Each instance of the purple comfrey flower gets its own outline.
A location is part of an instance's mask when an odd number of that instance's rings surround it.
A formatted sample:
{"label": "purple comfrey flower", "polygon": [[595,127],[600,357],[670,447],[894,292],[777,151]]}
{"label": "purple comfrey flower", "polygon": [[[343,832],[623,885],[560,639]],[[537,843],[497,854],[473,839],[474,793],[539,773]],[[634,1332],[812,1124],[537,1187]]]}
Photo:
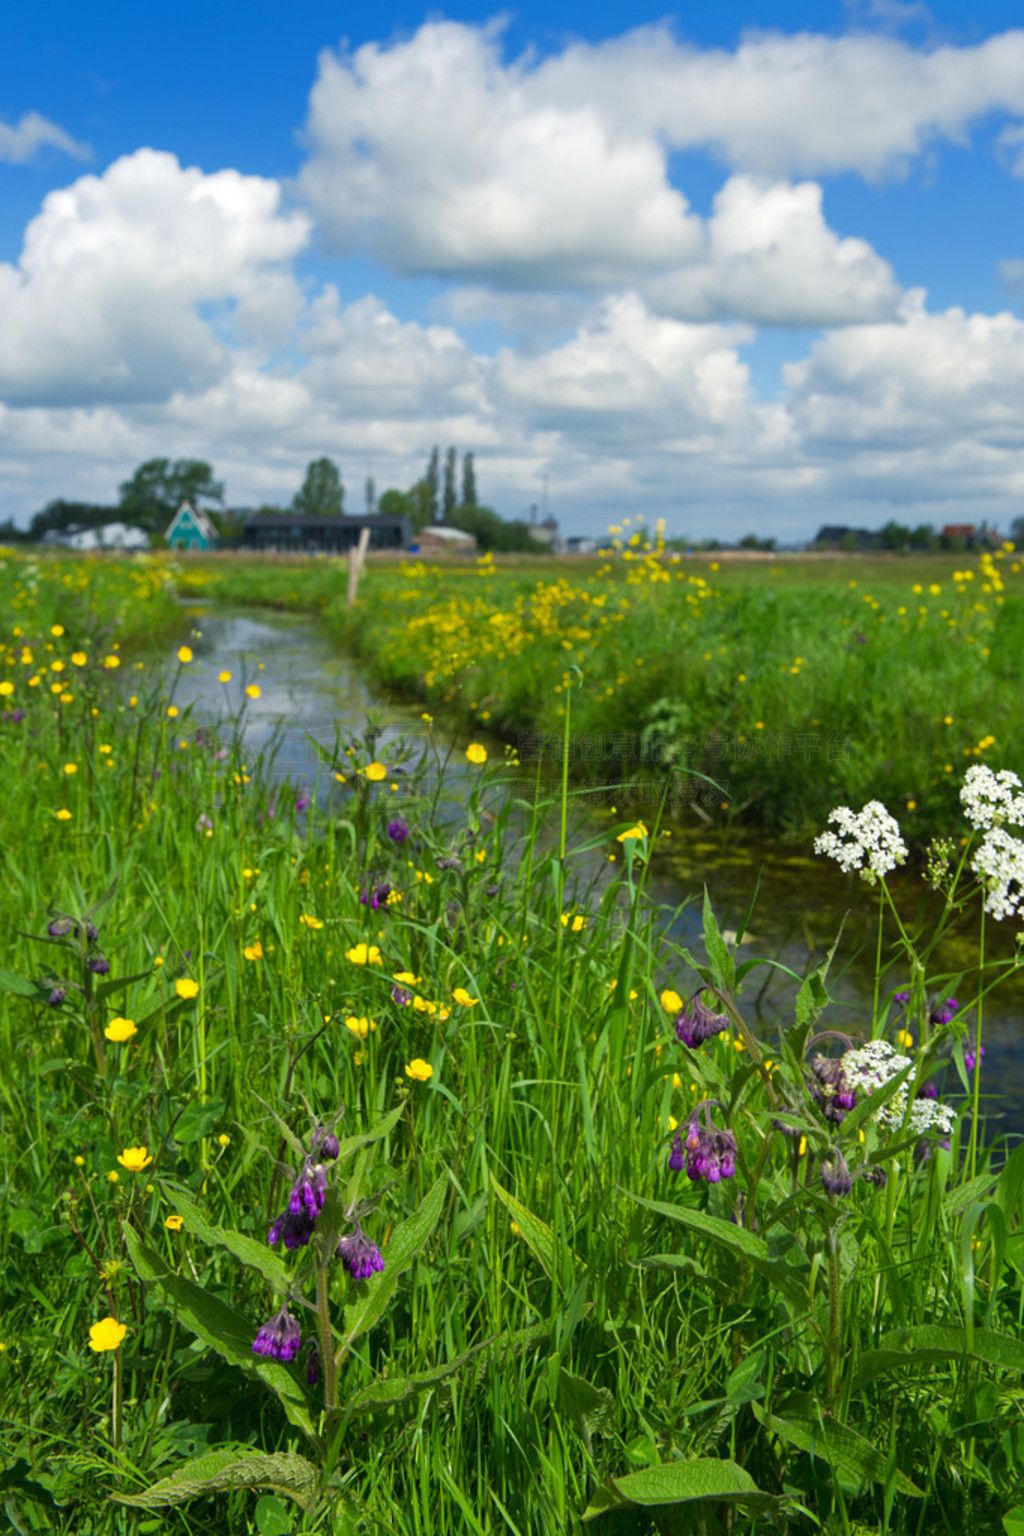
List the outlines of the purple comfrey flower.
{"label": "purple comfrey flower", "polygon": [[938,1089],[936,1084],[932,1082],[927,1082],[918,1091],[916,1097],[919,1099],[926,1099],[937,1100],[938,1096]]}
{"label": "purple comfrey flower", "polygon": [[289,1210],[281,1214],[268,1231],[268,1244],[274,1246],[283,1238],[285,1247],[289,1252],[308,1245],[315,1228],[315,1218],[310,1218],[304,1210],[296,1215]]}
{"label": "purple comfrey flower", "polygon": [[699,990],[688,1002],[675,1021],[676,1034],[680,1041],[690,1048],[695,1048],[725,1030],[728,1024],[728,1015],[714,1013],[701,1003]]}
{"label": "purple comfrey flower", "polygon": [[336,1252],[350,1276],[356,1280],[365,1280],[370,1278],[373,1273],[383,1271],[385,1264],[379,1249],[363,1232],[357,1221],[352,1233],[339,1239]]}
{"label": "purple comfrey flower", "polygon": [[819,1053],[812,1057],[809,1064],[812,1072],[817,1081],[811,1085],[811,1097],[821,1106],[825,1119],[834,1125],[840,1125],[856,1104],[856,1091],[848,1086],[844,1078],[841,1059],[827,1057]]}
{"label": "purple comfrey flower", "polygon": [[848,1195],[852,1188],[853,1179],[849,1168],[841,1152],[836,1147],[830,1158],[822,1161],[820,1172],[821,1180],[826,1190],[833,1195]]}
{"label": "purple comfrey flower", "polygon": [[[964,1050],[964,1063],[967,1073],[972,1074],[979,1060],[974,1047],[969,1047]],[[980,1055],[983,1060],[985,1052],[985,1048],[983,1044],[980,1048]]]}
{"label": "purple comfrey flower", "polygon": [[902,991],[894,994],[894,1002],[898,1005],[905,1007],[909,1003],[911,995],[909,991]]}
{"label": "purple comfrey flower", "polygon": [[90,920],[86,920],[84,925],[85,937],[91,945],[97,942],[99,935],[97,928]]}
{"label": "purple comfrey flower", "polygon": [[932,1003],[929,1014],[930,1022],[934,1025],[944,1025],[949,1023],[958,1009],[958,1001],[954,998],[949,998],[944,1001],[938,1000]]}
{"label": "purple comfrey flower", "polygon": [[389,821],[387,825],[387,835],[394,842],[401,845],[409,836],[409,827],[403,819],[396,818]]}
{"label": "purple comfrey flower", "polygon": [[337,1160],[340,1148],[338,1137],[330,1128],[318,1127],[314,1132],[312,1146],[314,1156],[326,1162]]}
{"label": "purple comfrey flower", "polygon": [[290,1191],[287,1209],[274,1222],[268,1233],[268,1242],[272,1247],[283,1238],[286,1249],[291,1250],[308,1245],[324,1202],[327,1186],[327,1171],[313,1156],[306,1156],[301,1170]]}
{"label": "purple comfrey flower", "polygon": [[55,986],[50,992],[47,999],[50,1006],[55,1007],[60,1007],[64,1002],[66,998],[66,988],[59,986]]}
{"label": "purple comfrey flower", "polygon": [[387,900],[392,890],[392,886],[386,882],[380,882],[364,888],[360,895],[360,901],[364,906],[369,905],[372,910],[376,911],[387,904]]}
{"label": "purple comfrey flower", "polygon": [[411,1004],[413,995],[410,991],[397,984],[392,989],[392,1000],[397,1004],[403,1006],[407,1006]]}
{"label": "purple comfrey flower", "polygon": [[14,710],[0,713],[0,723],[7,723],[16,724],[21,722],[25,717],[25,710]]}
{"label": "purple comfrey flower", "polygon": [[206,812],[200,814],[197,820],[196,825],[196,831],[207,831],[212,832],[213,828],[213,821]]}
{"label": "purple comfrey flower", "polygon": [[310,802],[310,797],[304,794],[296,798],[294,809],[297,814],[301,813],[308,809]]}
{"label": "purple comfrey flower", "polygon": [[98,975],[105,975],[109,973],[110,969],[110,963],[102,954],[98,954],[87,961],[87,969],[91,972]]}
{"label": "purple comfrey flower", "polygon": [[48,925],[47,932],[50,937],[57,938],[67,937],[73,933],[77,936],[78,926],[70,917],[62,916],[53,919]]}
{"label": "purple comfrey flower", "polygon": [[301,1340],[299,1322],[289,1313],[286,1302],[278,1312],[261,1327],[252,1346],[255,1354],[287,1363],[294,1359],[299,1349]]}
{"label": "purple comfrey flower", "polygon": [[[706,1100],[695,1108],[684,1127],[678,1129],[673,1140],[668,1166],[674,1171],[680,1171],[685,1164],[688,1178],[693,1181],[705,1179],[712,1184],[734,1175],[737,1144],[732,1131],[718,1129],[711,1121],[709,1106],[718,1100]],[[704,1124],[700,1124],[702,1113]]]}

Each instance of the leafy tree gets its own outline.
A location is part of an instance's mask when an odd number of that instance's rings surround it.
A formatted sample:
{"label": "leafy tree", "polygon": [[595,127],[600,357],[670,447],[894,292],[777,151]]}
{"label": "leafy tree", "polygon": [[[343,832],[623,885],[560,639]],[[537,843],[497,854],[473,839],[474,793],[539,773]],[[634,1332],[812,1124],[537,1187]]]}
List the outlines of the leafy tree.
{"label": "leafy tree", "polygon": [[342,515],[344,491],[339,470],[330,458],[323,457],[313,461],[308,465],[303,485],[292,501],[291,510],[301,515]]}
{"label": "leafy tree", "polygon": [[923,523],[919,525],[910,532],[909,539],[910,549],[929,549],[935,547],[937,543],[937,535],[932,525]]}
{"label": "leafy tree", "polygon": [[435,446],[432,450],[424,480],[430,496],[430,521],[437,521],[439,512],[440,482],[440,470],[439,449]]}
{"label": "leafy tree", "polygon": [[141,527],[152,533],[163,533],[184,500],[198,507],[205,503],[224,504],[224,483],[214,479],[212,467],[204,461],[184,459],[173,462],[165,458],[157,458],[140,465],[131,478],[119,486],[119,513],[124,521]]}
{"label": "leafy tree", "polygon": [[458,503],[456,487],[457,463],[457,456],[455,447],[449,447],[445,459],[443,497],[443,520],[448,523]]}
{"label": "leafy tree", "polygon": [[483,506],[463,506],[456,508],[451,517],[451,525],[475,535],[480,550],[541,552],[546,548],[534,540],[526,523],[519,520],[505,522],[493,509]]}
{"label": "leafy tree", "polygon": [[416,532],[434,521],[431,504],[431,493],[426,479],[421,479],[406,492],[395,489],[389,489],[382,493],[378,503],[378,509],[382,515],[404,515],[409,517],[413,527]]}
{"label": "leafy tree", "polygon": [[463,457],[462,482],[462,492],[461,501],[463,506],[472,507],[477,506],[477,493],[475,473],[474,453],[466,452]]}
{"label": "leafy tree", "polygon": [[911,529],[891,519],[880,530],[880,538],[883,548],[890,550],[903,550],[910,546]]}

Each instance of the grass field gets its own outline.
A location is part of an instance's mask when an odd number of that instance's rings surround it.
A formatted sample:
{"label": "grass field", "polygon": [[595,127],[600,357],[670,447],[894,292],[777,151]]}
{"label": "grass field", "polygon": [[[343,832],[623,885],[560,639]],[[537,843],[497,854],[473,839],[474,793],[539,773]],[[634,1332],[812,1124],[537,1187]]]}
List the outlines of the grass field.
{"label": "grass field", "polygon": [[626,549],[609,559],[455,563],[371,562],[354,613],[344,611],[344,572],[324,560],[251,561],[238,557],[188,565],[187,585],[226,600],[267,603],[314,612],[361,658],[382,692],[419,698],[454,723],[475,724],[519,745],[523,758],[558,757],[564,721],[564,688],[579,681],[570,748],[574,775],[583,781],[637,781],[633,804],[650,811],[665,793],[673,815],[727,824],[737,818],[804,839],[838,801],[857,805],[875,796],[897,811],[919,845],[956,811],[956,786],[966,764],[982,758],[996,769],[1024,761],[1024,727],[1014,701],[1024,634],[1020,562],[1006,549],[977,558],[941,556],[681,560]]}
{"label": "grass field", "polygon": [[[876,1010],[847,1038],[830,1029],[826,975],[807,977],[785,1029],[763,1040],[748,1019],[762,964],[705,910],[703,947],[690,955],[665,938],[669,917],[646,900],[649,830],[625,820],[582,845],[569,836],[563,785],[545,839],[520,773],[465,729],[456,752],[471,781],[460,820],[440,822],[434,747],[377,755],[372,741],[340,741],[323,755],[331,805],[272,786],[239,746],[252,691],[225,674],[226,717],[216,731],[177,705],[175,677],[197,664],[187,641],[165,642],[168,682],[136,670],[127,643],[171,620],[166,584],[145,567],[5,565],[4,756],[0,1103],[0,1436],[4,1512],[13,1530],[78,1536],[522,1532],[694,1533],[1011,1533],[1024,1517],[1024,1440],[1019,1409],[1024,1350],[1023,1153],[977,1134],[984,996],[961,992],[954,1010],[941,938],[913,932],[880,952]],[[741,613],[725,585],[703,599],[686,575],[665,599],[651,579],[566,578],[565,607],[628,602],[621,624],[594,627],[582,688],[565,684],[551,715],[571,737],[594,702],[597,664],[652,613],[701,638]],[[426,647],[455,578],[377,569],[356,618],[373,650],[375,591],[392,583],[392,612],[425,616]],[[237,565],[232,595],[251,579],[265,599],[332,607],[331,571]],[[968,870],[978,834],[956,813],[941,871],[948,920],[978,896]],[[514,613],[518,575],[468,572],[462,611]],[[561,641],[536,622],[509,677],[550,664]],[[957,593],[958,655],[994,638]],[[939,625],[929,600],[927,623],[905,633],[919,658]],[[615,876],[598,891],[586,873],[611,852]],[[553,574],[529,612],[556,614]],[[874,1039],[871,1071],[851,1052]],[[784,701],[802,684],[772,679]],[[755,586],[750,603],[784,603]]]}

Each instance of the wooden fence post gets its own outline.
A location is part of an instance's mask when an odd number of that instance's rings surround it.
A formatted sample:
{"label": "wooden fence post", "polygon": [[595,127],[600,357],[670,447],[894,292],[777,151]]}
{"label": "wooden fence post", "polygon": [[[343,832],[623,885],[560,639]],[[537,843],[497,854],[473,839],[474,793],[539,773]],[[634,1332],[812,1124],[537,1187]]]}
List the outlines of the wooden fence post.
{"label": "wooden fence post", "polygon": [[359,581],[369,544],[370,536],[370,528],[364,525],[360,533],[358,544],[349,550],[348,559],[347,607],[350,611],[355,605]]}

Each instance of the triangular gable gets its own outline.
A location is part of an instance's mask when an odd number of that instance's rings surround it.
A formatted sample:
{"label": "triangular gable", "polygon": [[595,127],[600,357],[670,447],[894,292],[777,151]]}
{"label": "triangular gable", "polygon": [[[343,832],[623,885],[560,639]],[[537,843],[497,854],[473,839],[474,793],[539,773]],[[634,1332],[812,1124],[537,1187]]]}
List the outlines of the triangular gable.
{"label": "triangular gable", "polygon": [[169,543],[178,531],[181,522],[188,518],[196,529],[208,543],[215,543],[218,537],[216,529],[203,509],[186,501],[182,504],[164,535]]}

